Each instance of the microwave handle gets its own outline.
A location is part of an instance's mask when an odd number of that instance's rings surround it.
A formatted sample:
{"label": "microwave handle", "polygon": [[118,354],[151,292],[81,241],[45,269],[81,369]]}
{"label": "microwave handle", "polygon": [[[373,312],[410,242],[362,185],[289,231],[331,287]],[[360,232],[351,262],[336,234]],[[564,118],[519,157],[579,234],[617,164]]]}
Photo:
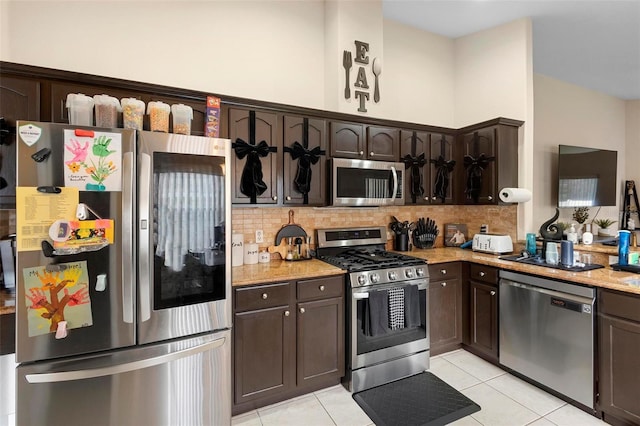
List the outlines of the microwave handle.
{"label": "microwave handle", "polygon": [[398,187],[398,179],[397,172],[394,166],[391,166],[391,171],[393,176],[393,180],[394,184],[392,193],[390,199],[393,202],[395,199],[397,193]]}

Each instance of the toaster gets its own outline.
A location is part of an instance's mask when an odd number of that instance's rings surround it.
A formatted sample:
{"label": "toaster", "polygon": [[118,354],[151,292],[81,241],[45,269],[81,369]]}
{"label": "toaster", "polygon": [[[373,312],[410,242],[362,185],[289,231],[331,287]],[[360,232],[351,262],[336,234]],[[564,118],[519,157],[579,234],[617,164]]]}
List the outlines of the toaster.
{"label": "toaster", "polygon": [[474,251],[496,254],[504,254],[513,252],[513,245],[511,237],[508,235],[500,234],[483,233],[479,234],[475,234],[473,238],[472,249]]}

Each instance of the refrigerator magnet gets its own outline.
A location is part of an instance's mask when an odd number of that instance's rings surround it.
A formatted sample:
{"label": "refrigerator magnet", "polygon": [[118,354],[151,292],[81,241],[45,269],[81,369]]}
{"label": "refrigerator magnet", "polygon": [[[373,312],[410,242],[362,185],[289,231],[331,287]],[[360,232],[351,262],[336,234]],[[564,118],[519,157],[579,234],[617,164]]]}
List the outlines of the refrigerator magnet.
{"label": "refrigerator magnet", "polygon": [[49,237],[55,242],[62,242],[66,241],[69,237],[71,233],[72,229],[71,225],[69,221],[63,220],[57,220],[49,227]]}

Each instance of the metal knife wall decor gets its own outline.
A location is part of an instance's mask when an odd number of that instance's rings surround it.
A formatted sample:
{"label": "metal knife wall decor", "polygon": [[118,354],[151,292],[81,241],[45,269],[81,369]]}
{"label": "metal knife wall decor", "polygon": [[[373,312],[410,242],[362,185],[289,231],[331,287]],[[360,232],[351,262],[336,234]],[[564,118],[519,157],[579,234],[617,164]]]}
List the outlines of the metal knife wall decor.
{"label": "metal knife wall decor", "polygon": [[436,176],[435,181],[433,184],[433,195],[439,199],[444,203],[445,202],[450,180],[449,176],[455,167],[456,161],[452,160],[447,161],[445,158],[446,154],[446,138],[443,134],[440,143],[440,155],[436,158],[430,159],[430,163],[435,165],[436,169]]}
{"label": "metal knife wall decor", "polygon": [[240,185],[240,189],[241,193],[249,197],[251,204],[257,204],[257,197],[265,192],[268,187],[263,180],[263,176],[261,158],[267,157],[271,153],[277,152],[277,148],[270,146],[263,140],[256,144],[256,115],[255,111],[249,111],[249,141],[248,143],[238,137],[232,146],[238,159],[242,159],[247,157],[242,173]]}
{"label": "metal knife wall decor", "polygon": [[483,172],[488,167],[491,162],[495,161],[495,157],[489,157],[482,153],[478,154],[479,148],[479,142],[481,138],[488,139],[484,136],[480,136],[478,132],[474,132],[473,139],[473,156],[469,155],[465,155],[463,159],[466,172],[466,187],[465,192],[467,196],[467,199],[472,199],[477,204],[482,187],[483,181]]}
{"label": "metal knife wall decor", "polygon": [[[369,86],[367,78],[367,69],[366,65],[370,63],[368,54],[369,50],[369,43],[355,40],[355,53],[345,49],[342,54],[342,65],[345,70],[345,86],[344,93],[345,99],[351,99],[351,92],[350,69],[354,66],[354,62],[358,64],[358,68],[354,70],[356,73],[356,79],[354,83],[354,97],[359,103],[358,112],[367,112],[366,105],[370,98],[370,93],[368,92]],[[379,77],[381,73],[381,61],[376,56],[371,63],[371,71],[374,77],[374,94],[373,99],[377,104],[380,100],[380,96]]]}
{"label": "metal knife wall decor", "polygon": [[427,161],[426,160],[424,152],[419,155],[416,155],[417,141],[417,132],[413,130],[411,141],[411,154],[405,155],[402,159],[405,165],[405,169],[410,169],[410,187],[412,203],[416,203],[418,197],[422,197],[424,195],[423,178],[423,168]]}
{"label": "metal knife wall decor", "polygon": [[284,151],[290,153],[293,160],[298,160],[296,175],[294,179],[294,184],[296,188],[303,196],[303,204],[309,204],[308,194],[309,194],[311,187],[312,172],[311,165],[315,164],[320,160],[320,156],[327,153],[318,146],[309,150],[309,122],[308,118],[303,118],[303,130],[302,145],[297,140],[289,147],[284,147]]}

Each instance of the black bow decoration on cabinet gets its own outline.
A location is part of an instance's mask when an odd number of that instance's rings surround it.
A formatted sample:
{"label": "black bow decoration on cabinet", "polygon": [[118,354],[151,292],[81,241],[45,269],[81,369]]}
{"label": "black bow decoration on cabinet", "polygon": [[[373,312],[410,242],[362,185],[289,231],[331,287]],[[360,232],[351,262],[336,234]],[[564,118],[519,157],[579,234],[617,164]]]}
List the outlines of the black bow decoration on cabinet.
{"label": "black bow decoration on cabinet", "polygon": [[416,156],[409,154],[405,155],[402,160],[405,165],[405,169],[410,169],[410,189],[413,203],[416,203],[417,198],[424,196],[423,177],[422,178],[423,170],[423,166],[427,163],[424,152]]}
{"label": "black bow decoration on cabinet", "polygon": [[456,161],[454,160],[447,161],[441,154],[437,159],[431,159],[430,162],[436,166],[436,175],[434,185],[434,196],[440,199],[443,203],[445,202],[449,184],[449,176],[455,167]]}
{"label": "black bow decoration on cabinet", "polygon": [[467,198],[473,199],[477,204],[482,186],[483,171],[487,168],[490,163],[495,160],[495,157],[488,157],[483,153],[476,158],[469,155],[464,155],[464,166],[466,170],[467,176],[465,193],[467,194]]}
{"label": "black bow decoration on cabinet", "polygon": [[263,176],[261,158],[267,157],[270,153],[278,151],[276,147],[271,147],[263,140],[256,144],[256,122],[255,111],[249,111],[249,144],[238,137],[232,146],[238,159],[242,159],[247,157],[242,173],[240,185],[240,189],[241,193],[249,197],[251,204],[257,204],[257,197],[265,192],[267,188],[266,184],[263,180]]}
{"label": "black bow decoration on cabinet", "polygon": [[285,147],[284,151],[290,153],[293,160],[298,160],[296,175],[294,179],[294,184],[296,188],[303,196],[303,204],[309,204],[308,195],[311,189],[312,170],[311,165],[317,164],[321,155],[326,155],[325,151],[318,146],[308,150],[309,130],[309,123],[307,118],[303,118],[303,131],[302,144],[296,141],[289,147]]}

